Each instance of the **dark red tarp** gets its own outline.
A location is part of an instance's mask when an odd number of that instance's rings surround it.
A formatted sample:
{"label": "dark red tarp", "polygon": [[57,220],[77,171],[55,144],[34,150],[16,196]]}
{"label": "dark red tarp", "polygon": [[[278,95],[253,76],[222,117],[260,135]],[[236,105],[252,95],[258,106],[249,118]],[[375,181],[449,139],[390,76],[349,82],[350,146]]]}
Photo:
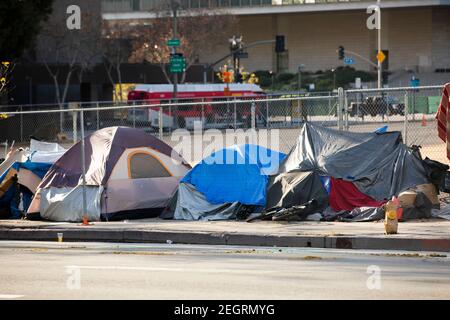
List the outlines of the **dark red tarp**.
{"label": "dark red tarp", "polygon": [[329,202],[331,207],[334,211],[338,212],[343,210],[350,211],[356,208],[363,207],[379,207],[383,205],[386,201],[377,201],[370,197],[360,192],[355,185],[351,182],[338,179],[331,178],[331,189],[329,197]]}

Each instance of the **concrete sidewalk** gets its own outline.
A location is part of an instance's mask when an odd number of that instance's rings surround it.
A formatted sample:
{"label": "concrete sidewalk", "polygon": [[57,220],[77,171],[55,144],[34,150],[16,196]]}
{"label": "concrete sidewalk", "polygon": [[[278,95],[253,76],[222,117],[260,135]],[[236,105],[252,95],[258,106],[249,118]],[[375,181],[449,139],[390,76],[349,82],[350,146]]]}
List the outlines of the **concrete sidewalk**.
{"label": "concrete sidewalk", "polygon": [[195,244],[297,247],[391,250],[434,251],[450,252],[450,221],[444,220],[425,220],[399,223],[399,234],[386,236],[384,232],[383,222],[352,223],[330,222],[267,222],[259,221],[250,223],[233,221],[209,222],[196,222],[151,219],[120,222],[96,222],[88,226],[72,223],[65,223],[43,222],[20,220],[0,220],[0,240],[29,240],[56,241],[58,233],[63,233],[64,241],[128,242],[143,243],[172,243]]}

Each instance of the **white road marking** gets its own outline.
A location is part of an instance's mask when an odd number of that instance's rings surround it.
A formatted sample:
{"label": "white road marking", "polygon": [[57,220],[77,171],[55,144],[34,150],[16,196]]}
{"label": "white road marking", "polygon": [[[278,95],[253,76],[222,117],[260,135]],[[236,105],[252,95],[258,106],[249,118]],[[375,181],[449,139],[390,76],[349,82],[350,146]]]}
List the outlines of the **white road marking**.
{"label": "white road marking", "polygon": [[4,294],[0,294],[0,299],[16,299],[24,297],[24,295],[12,295]]}

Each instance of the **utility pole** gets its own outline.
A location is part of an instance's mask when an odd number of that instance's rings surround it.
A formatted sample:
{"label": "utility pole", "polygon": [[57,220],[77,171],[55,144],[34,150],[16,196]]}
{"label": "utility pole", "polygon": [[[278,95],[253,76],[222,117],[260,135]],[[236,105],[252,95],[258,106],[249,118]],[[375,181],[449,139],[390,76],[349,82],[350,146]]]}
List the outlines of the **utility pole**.
{"label": "utility pole", "polygon": [[[381,44],[381,0],[377,0],[378,10],[378,55],[381,51],[382,53]],[[378,89],[381,89],[382,87],[382,62],[380,59],[376,59],[378,60]]]}
{"label": "utility pole", "polygon": [[[171,6],[173,17],[173,39],[177,39],[177,12],[179,7],[179,3],[175,0],[171,0]],[[173,98],[175,101],[177,97],[178,85],[178,73],[174,72],[173,87]],[[176,53],[176,46],[172,46],[172,53],[175,57]]]}

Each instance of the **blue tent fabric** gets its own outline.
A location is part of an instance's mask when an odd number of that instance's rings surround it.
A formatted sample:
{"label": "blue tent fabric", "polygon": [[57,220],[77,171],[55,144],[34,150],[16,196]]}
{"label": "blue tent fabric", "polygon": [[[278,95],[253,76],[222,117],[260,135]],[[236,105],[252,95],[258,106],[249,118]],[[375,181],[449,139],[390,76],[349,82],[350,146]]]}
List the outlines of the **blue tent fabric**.
{"label": "blue tent fabric", "polygon": [[321,179],[322,184],[326,191],[328,195],[330,194],[331,190],[331,177],[327,176],[320,176],[320,181]]}
{"label": "blue tent fabric", "polygon": [[0,199],[0,208],[9,207],[13,198],[14,198],[15,192],[14,188],[9,188],[5,193]]}
{"label": "blue tent fabric", "polygon": [[197,165],[185,176],[181,182],[188,183],[194,186],[200,192],[205,195],[206,199],[212,204],[231,203],[238,202],[245,205],[250,205],[265,206],[266,202],[266,190],[269,174],[277,172],[280,163],[287,155],[260,146],[247,144],[229,147],[216,152],[204,159]]}
{"label": "blue tent fabric", "polygon": [[387,133],[388,131],[388,126],[385,126],[381,127],[375,130],[374,132],[377,133],[381,134],[383,133]]}
{"label": "blue tent fabric", "polygon": [[41,163],[37,163],[28,161],[26,162],[15,162],[5,171],[3,175],[0,176],[0,183],[1,183],[11,168],[16,169],[14,170],[19,171],[21,167],[22,168],[32,171],[35,174],[42,179],[52,165],[53,164]]}
{"label": "blue tent fabric", "polygon": [[[28,161],[26,162],[14,162],[0,177],[0,183],[4,180],[6,176],[11,169],[18,171],[22,168],[32,171],[35,174],[42,179],[51,166],[51,164],[45,163],[37,163]],[[10,207],[12,218],[20,218],[21,215],[18,209],[16,199],[18,195],[18,191],[15,185],[10,187],[0,199],[0,208]],[[24,188],[20,188],[23,195],[23,200],[24,210],[26,211],[30,205],[31,201],[32,194]]]}
{"label": "blue tent fabric", "polygon": [[53,164],[43,163],[37,163],[28,161],[23,163],[15,162],[10,166],[18,171],[22,168],[32,171],[35,174],[40,178],[42,179],[45,175],[52,165]]}

